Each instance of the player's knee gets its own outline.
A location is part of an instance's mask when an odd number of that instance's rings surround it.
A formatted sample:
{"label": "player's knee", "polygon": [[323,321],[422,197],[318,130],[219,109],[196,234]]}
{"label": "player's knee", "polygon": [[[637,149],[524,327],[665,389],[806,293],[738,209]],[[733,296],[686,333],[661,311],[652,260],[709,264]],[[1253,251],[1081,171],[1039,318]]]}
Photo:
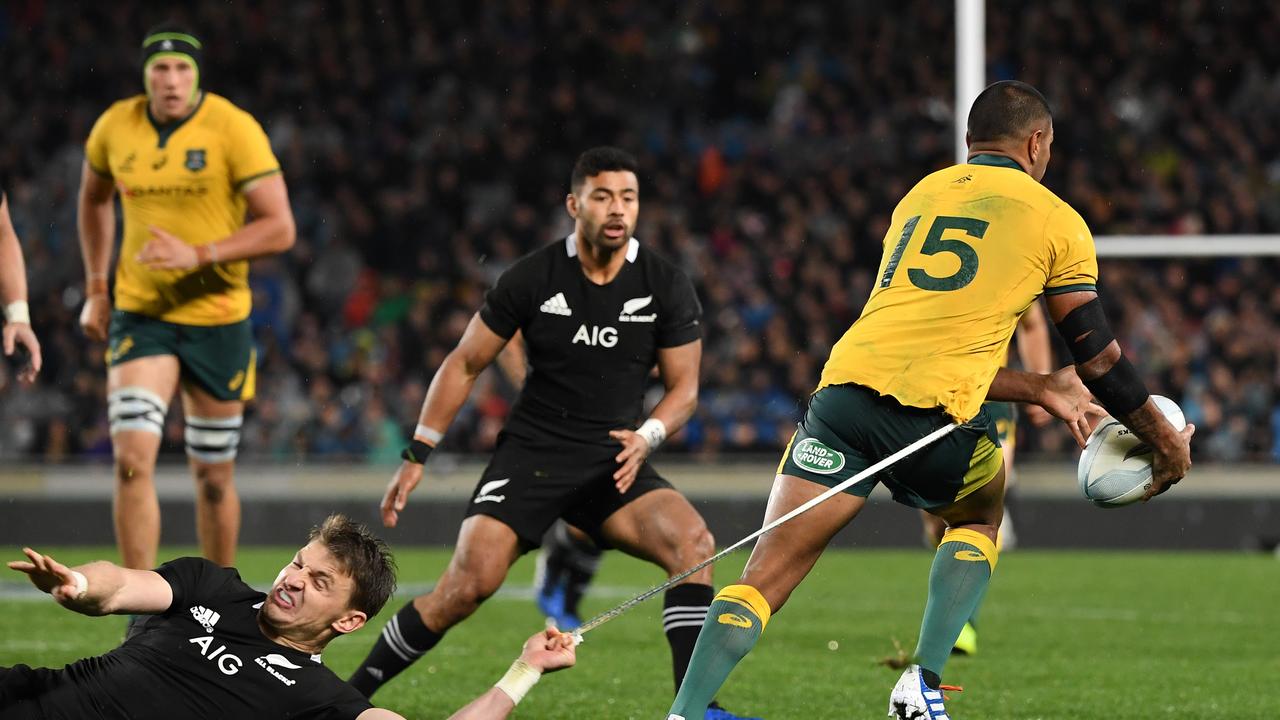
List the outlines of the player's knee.
{"label": "player's knee", "polygon": [[187,455],[198,464],[215,464],[231,462],[236,457],[243,418],[240,414],[232,417],[215,418],[187,416],[184,437]]}
{"label": "player's knee", "polygon": [[123,442],[117,442],[113,449],[113,458],[116,478],[119,483],[134,483],[150,481],[153,474],[155,457],[154,453],[147,448],[137,447],[133,443]]}
{"label": "player's knee", "polygon": [[232,469],[223,464],[215,465],[207,465],[196,462],[194,472],[197,490],[203,500],[212,503],[222,502],[234,481]]}
{"label": "player's knee", "polygon": [[672,567],[667,569],[671,572],[680,571],[713,555],[715,551],[715,539],[703,522],[698,524],[685,528],[679,536],[676,544]]}
{"label": "player's knee", "polygon": [[502,581],[493,582],[482,574],[469,574],[456,578],[442,587],[444,604],[449,610],[451,614],[458,615],[458,620],[464,618],[472,613],[491,596],[496,592]]}
{"label": "player's knee", "polygon": [[108,411],[109,431],[113,438],[120,432],[133,431],[153,434],[160,438],[163,434],[164,422],[169,403],[151,390],[138,386],[125,386],[112,391],[108,395]]}

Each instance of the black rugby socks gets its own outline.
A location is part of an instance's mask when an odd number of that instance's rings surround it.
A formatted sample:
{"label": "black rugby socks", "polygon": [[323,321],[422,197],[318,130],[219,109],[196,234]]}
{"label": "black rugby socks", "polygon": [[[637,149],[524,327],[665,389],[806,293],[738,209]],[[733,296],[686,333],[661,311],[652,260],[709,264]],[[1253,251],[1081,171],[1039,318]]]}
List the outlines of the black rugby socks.
{"label": "black rugby socks", "polygon": [[385,625],[379,638],[361,665],[347,681],[366,697],[371,697],[383,684],[396,676],[437,644],[444,635],[426,627],[411,600],[397,612]]}

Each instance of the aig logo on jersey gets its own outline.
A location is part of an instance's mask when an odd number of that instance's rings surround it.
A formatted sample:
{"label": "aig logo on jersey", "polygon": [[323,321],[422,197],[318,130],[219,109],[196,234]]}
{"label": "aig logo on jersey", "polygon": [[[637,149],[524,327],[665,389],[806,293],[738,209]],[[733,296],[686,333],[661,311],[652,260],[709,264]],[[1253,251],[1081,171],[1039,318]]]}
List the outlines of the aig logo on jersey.
{"label": "aig logo on jersey", "polygon": [[610,326],[601,327],[593,325],[589,326],[584,324],[579,327],[572,340],[572,344],[581,343],[588,346],[611,348],[617,345],[618,339],[618,333],[616,329]]}

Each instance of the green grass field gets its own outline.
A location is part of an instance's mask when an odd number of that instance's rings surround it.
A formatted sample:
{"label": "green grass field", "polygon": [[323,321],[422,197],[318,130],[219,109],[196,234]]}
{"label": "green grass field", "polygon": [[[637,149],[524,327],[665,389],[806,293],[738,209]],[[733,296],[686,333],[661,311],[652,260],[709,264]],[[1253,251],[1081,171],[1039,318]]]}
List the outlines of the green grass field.
{"label": "green grass field", "polygon": [[[1270,556],[1231,554],[1078,553],[1021,551],[1004,555],[983,611],[979,656],[952,659],[945,680],[967,688],[949,702],[949,711],[960,720],[1006,718],[1163,718],[1280,718],[1280,625],[1276,613],[1280,589],[1280,565]],[[909,650],[914,646],[931,555],[923,551],[846,551],[828,553],[728,682],[719,698],[728,708],[773,719],[881,718],[897,672],[877,665],[877,659],[892,654],[895,639]],[[515,714],[523,718],[664,718],[672,692],[669,652],[660,630],[660,599],[655,599],[589,634],[573,670],[544,678]],[[442,718],[496,681],[516,655],[522,640],[543,623],[528,593],[533,561],[527,557],[514,568],[507,587],[375,699],[411,718]],[[54,666],[110,649],[121,638],[122,618],[84,618],[22,592],[16,575],[0,586],[0,667],[19,663]],[[585,608],[591,614],[610,608],[662,579],[654,568],[614,553],[608,556]],[[343,678],[357,665],[386,618],[405,600],[403,594],[367,629],[332,644],[325,661]],[[434,580],[448,559],[446,551],[405,549],[399,553],[402,584],[420,589]],[[242,551],[242,575],[263,588],[295,548],[253,548]],[[72,564],[113,554],[108,550],[41,548]],[[746,555],[739,554],[719,565],[718,586],[734,579]],[[173,549],[161,555],[171,557],[191,550]]]}

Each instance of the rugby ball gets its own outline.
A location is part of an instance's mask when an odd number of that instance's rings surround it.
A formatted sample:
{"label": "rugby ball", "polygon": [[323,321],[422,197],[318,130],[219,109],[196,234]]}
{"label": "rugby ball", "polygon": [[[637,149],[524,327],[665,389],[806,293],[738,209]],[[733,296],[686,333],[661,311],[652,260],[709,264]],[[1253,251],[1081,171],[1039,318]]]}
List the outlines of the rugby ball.
{"label": "rugby ball", "polygon": [[[1151,447],[1143,442],[1117,419],[1107,415],[1093,430],[1081,455],[1078,466],[1078,484],[1083,495],[1097,505],[1103,507],[1117,507],[1127,505],[1140,500],[1151,486],[1153,454]],[[1174,428],[1180,431],[1187,425],[1183,413],[1174,401],[1160,395],[1151,395],[1152,399]]]}

